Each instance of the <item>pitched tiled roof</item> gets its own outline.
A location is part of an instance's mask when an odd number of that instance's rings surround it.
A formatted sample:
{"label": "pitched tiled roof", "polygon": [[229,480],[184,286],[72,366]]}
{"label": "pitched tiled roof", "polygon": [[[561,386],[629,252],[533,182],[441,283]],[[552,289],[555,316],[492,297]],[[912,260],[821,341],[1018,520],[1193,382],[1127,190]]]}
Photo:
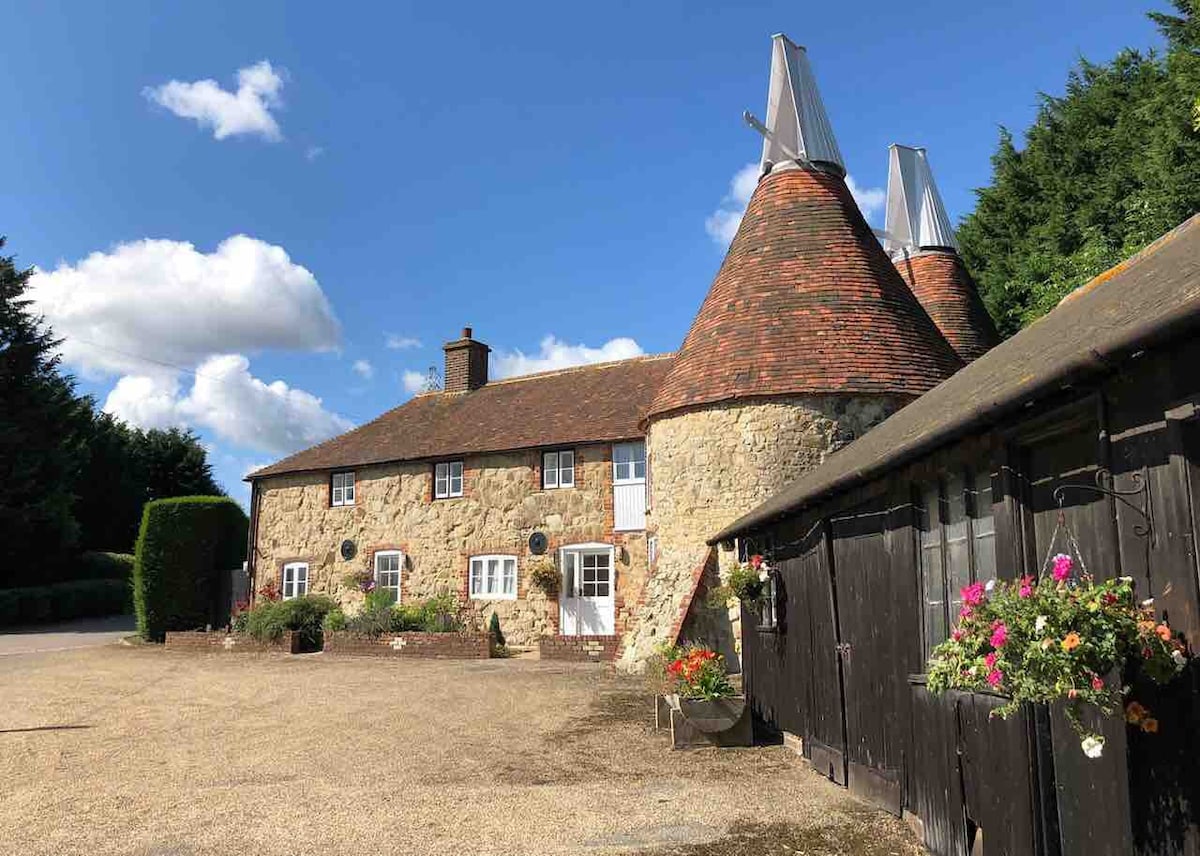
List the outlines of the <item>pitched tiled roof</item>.
{"label": "pitched tiled roof", "polygon": [[922,394],[963,365],[933,324],[881,248],[840,176],[811,168],[775,170],[760,181],[721,268],[650,410],[651,417],[681,408],[739,398],[811,393]]}
{"label": "pitched tiled roof", "polygon": [[1196,215],[1131,259],[1102,274],[1070,294],[1054,310],[995,347],[930,392],[906,406],[710,539],[714,542],[730,538],[883,475],[961,437],[1022,413],[1030,403],[1045,400],[1119,368],[1124,360],[1141,351],[1200,331],[1200,215]]}
{"label": "pitched tiled roof", "polygon": [[932,250],[894,257],[895,265],[947,341],[964,362],[971,362],[999,342],[999,335],[974,282],[958,254],[952,251]]}
{"label": "pitched tiled roof", "polygon": [[475,391],[463,393],[432,393],[420,395],[360,427],[252,473],[250,479],[285,473],[331,469],[394,461],[428,459],[464,454],[627,439],[643,436],[640,426],[654,393],[670,365],[672,354],[617,361],[491,382]]}

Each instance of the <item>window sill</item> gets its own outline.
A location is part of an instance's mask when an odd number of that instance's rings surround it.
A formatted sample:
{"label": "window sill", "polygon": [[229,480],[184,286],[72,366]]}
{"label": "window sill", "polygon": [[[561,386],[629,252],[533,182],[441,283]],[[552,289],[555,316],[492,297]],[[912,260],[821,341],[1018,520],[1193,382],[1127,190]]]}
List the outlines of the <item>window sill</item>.
{"label": "window sill", "polygon": [[434,496],[432,501],[437,502],[459,499],[462,499],[466,496],[463,494],[458,494],[456,495]]}
{"label": "window sill", "polygon": [[511,595],[491,595],[473,594],[468,596],[470,600],[485,601],[513,601],[517,600],[517,596],[515,594]]}

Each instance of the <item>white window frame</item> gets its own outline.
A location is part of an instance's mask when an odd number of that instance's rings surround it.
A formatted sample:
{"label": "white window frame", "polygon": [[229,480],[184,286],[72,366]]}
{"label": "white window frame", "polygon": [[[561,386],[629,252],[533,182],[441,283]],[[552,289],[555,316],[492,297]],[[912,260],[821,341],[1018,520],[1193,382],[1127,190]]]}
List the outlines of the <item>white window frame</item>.
{"label": "white window frame", "polygon": [[768,573],[768,577],[764,585],[765,591],[763,599],[759,604],[758,629],[773,630],[778,628],[778,582],[775,570],[773,570]]}
{"label": "white window frame", "polygon": [[[281,593],[282,599],[286,600],[304,596],[308,593],[309,562],[288,562],[283,565]],[[302,569],[303,573],[299,573]]]}
{"label": "white window frame", "polygon": [[[474,600],[516,600],[519,583],[519,565],[517,556],[506,554],[486,554],[470,557],[469,564],[468,590],[470,598]],[[494,590],[490,591],[488,583],[493,580],[496,584]],[[508,573],[507,563],[511,563],[511,574]],[[494,569],[490,563],[495,563]]]}
{"label": "white window frame", "polygon": [[570,449],[551,451],[543,453],[542,483],[543,489],[571,488],[575,487],[575,451]]}
{"label": "white window frame", "polygon": [[[395,603],[400,603],[401,585],[405,561],[403,551],[390,549],[375,551],[373,558],[373,571],[376,588],[380,590],[395,590]],[[384,584],[381,578],[380,558],[397,558],[397,566],[395,571],[382,571],[387,574],[395,573],[396,579],[394,586]]]}
{"label": "white window frame", "polygon": [[355,502],[355,471],[344,471],[331,474],[331,506],[338,507],[353,506]]}
{"label": "white window frame", "polygon": [[[645,484],[647,463],[645,440],[638,440],[613,444],[613,484]],[[625,460],[617,460],[623,458],[626,450],[630,450],[640,447],[641,452],[640,457],[634,455]],[[641,475],[637,475],[637,466],[640,462],[642,471]],[[621,474],[622,466],[627,468],[625,476]]]}
{"label": "white window frame", "polygon": [[434,499],[440,499],[462,497],[464,493],[464,462],[460,460],[438,463],[434,466]]}

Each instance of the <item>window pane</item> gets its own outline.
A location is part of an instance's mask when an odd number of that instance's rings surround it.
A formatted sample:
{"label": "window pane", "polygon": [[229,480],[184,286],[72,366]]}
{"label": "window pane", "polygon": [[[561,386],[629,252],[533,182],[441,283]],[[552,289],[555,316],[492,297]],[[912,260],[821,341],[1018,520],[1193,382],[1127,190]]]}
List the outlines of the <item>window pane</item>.
{"label": "window pane", "polygon": [[631,470],[632,466],[630,462],[620,462],[615,465],[614,478],[618,480],[628,480],[631,476]]}
{"label": "window pane", "polygon": [[941,529],[939,509],[939,496],[936,486],[928,486],[923,489],[921,506],[918,510],[919,517],[922,571],[922,592],[925,620],[925,643],[926,655],[948,635],[947,619],[941,550]]}
{"label": "window pane", "polygon": [[343,504],[343,489],[335,483],[332,492],[332,505],[337,506]]}
{"label": "window pane", "polygon": [[470,563],[470,593],[473,595],[479,594],[481,590],[481,578],[483,570],[483,564],[481,560],[472,559]]}
{"label": "window pane", "polygon": [[354,484],[354,477],[352,473],[347,473],[344,477],[344,492],[345,502],[348,504],[353,504],[355,491]]}
{"label": "window pane", "polygon": [[574,452],[561,452],[559,458],[559,482],[560,486],[573,486],[574,482]]}
{"label": "window pane", "polygon": [[504,594],[509,595],[515,595],[516,591],[516,561],[513,559],[506,559],[503,563],[504,576],[502,589]]}
{"label": "window pane", "polygon": [[559,455],[556,453],[545,453],[543,456],[543,487],[548,488],[558,487],[559,482],[559,476],[558,472],[559,460]]}
{"label": "window pane", "polygon": [[452,462],[450,465],[450,471],[451,477],[461,479],[463,472],[463,464],[460,460],[459,462]]}
{"label": "window pane", "polygon": [[487,565],[486,590],[488,594],[494,594],[498,592],[499,560],[495,559],[489,559]]}
{"label": "window pane", "polygon": [[972,501],[972,522],[976,579],[991,579],[995,577],[996,569],[996,552],[993,507],[993,496],[990,472],[985,471],[976,475]]}
{"label": "window pane", "polygon": [[961,589],[969,585],[972,580],[969,557],[969,530],[966,512],[965,479],[957,473],[946,480],[944,536],[946,547],[946,574],[952,621],[961,607]]}
{"label": "window pane", "polygon": [[645,460],[634,461],[634,478],[645,478]]}

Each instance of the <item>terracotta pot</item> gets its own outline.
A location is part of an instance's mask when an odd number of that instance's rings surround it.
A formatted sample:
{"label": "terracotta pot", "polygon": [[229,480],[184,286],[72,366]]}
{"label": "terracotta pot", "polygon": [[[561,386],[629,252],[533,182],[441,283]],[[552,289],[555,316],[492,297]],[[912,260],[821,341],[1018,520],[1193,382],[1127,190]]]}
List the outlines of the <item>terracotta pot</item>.
{"label": "terracotta pot", "polygon": [[698,730],[705,733],[716,733],[730,730],[742,717],[746,701],[745,696],[733,696],[724,698],[710,700],[679,698],[676,705],[687,722]]}

